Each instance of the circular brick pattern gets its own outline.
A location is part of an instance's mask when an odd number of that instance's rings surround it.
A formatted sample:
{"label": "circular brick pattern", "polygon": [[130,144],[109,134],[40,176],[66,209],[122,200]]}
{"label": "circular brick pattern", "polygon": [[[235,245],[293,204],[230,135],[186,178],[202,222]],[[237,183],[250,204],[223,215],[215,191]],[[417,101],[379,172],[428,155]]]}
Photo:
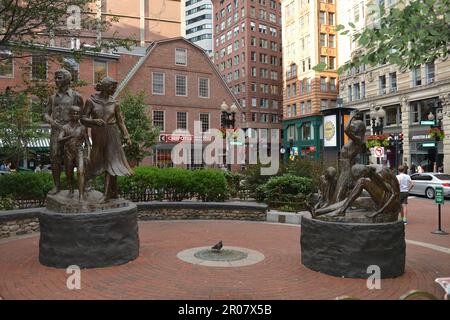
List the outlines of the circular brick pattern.
{"label": "circular brick pattern", "polygon": [[201,247],[184,250],[178,253],[177,256],[180,260],[197,265],[212,267],[240,267],[252,265],[262,261],[265,257],[263,254],[255,250],[245,248],[225,246],[222,250],[224,254],[222,257],[218,254],[210,253],[210,247]]}
{"label": "circular brick pattern", "polygon": [[[260,299],[264,300],[281,299],[334,299],[340,296],[349,295],[364,299],[397,299],[409,290],[418,289],[428,291],[439,297],[443,297],[443,291],[433,279],[450,276],[450,254],[407,243],[405,274],[397,278],[381,280],[381,290],[368,290],[365,279],[342,279],[314,272],[303,266],[300,261],[300,236],[301,228],[297,226],[252,222],[230,221],[153,221],[139,223],[140,256],[135,260],[121,266],[81,270],[81,290],[69,290],[66,285],[69,275],[62,269],[56,269],[43,266],[38,262],[38,236],[29,237],[0,243],[0,295],[5,299],[198,299],[238,299],[247,300]],[[213,268],[184,262],[177,258],[177,253],[186,249],[200,247],[216,242],[219,238],[227,245],[260,251],[266,258],[259,263],[237,268]],[[415,241],[411,234],[406,237]],[[411,215],[411,226],[415,220]],[[438,243],[448,248],[444,243]]]}

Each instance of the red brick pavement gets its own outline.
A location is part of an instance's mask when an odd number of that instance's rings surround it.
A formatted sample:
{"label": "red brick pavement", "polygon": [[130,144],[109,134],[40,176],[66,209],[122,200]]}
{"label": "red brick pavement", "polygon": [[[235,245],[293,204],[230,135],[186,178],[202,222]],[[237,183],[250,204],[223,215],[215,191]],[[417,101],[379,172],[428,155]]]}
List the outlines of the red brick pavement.
{"label": "red brick pavement", "polygon": [[[62,270],[41,266],[38,261],[38,236],[15,240],[0,244],[0,295],[5,299],[242,299],[331,299],[343,295],[350,295],[365,299],[395,299],[412,289],[426,290],[442,298],[444,292],[433,280],[438,277],[450,276],[450,255],[445,253],[415,245],[407,244],[407,258],[406,273],[399,278],[382,280],[382,290],[368,290],[364,279],[341,279],[314,272],[302,266],[300,260],[300,227],[252,222],[227,221],[156,221],[140,223],[141,252],[138,259],[125,265],[109,268],[81,270],[81,290],[67,290],[66,285],[67,274]],[[178,252],[188,248],[211,245],[222,239],[225,245],[244,247],[262,252],[267,257],[262,262],[250,266],[235,268],[221,268],[196,266],[179,260],[176,256]],[[425,199],[413,199],[411,203],[410,223],[407,227],[407,239],[433,243],[450,248],[450,236],[435,236],[430,234],[434,220],[424,214],[423,210],[428,210],[433,204]],[[446,216],[445,222],[448,227],[449,220]]]}

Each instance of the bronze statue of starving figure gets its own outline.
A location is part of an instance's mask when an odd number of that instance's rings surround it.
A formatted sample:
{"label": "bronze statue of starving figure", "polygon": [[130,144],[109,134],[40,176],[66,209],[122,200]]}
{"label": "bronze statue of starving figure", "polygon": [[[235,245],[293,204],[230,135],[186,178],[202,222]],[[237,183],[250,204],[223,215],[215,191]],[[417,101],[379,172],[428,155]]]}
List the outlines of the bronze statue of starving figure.
{"label": "bronze statue of starving figure", "polygon": [[[352,168],[351,173],[356,182],[348,197],[344,200],[326,208],[316,210],[315,214],[318,215],[326,214],[331,217],[340,216],[344,215],[347,209],[351,206],[360,207],[368,212],[364,215],[369,218],[374,218],[378,216],[378,220],[385,221],[395,221],[401,209],[399,200],[400,190],[397,178],[388,168],[384,168],[378,174],[375,167],[356,164]],[[371,197],[360,197],[365,189]]]}
{"label": "bronze statue of starving figure", "polygon": [[87,160],[89,159],[90,147],[90,143],[86,128],[85,126],[80,123],[81,109],[77,106],[71,106],[69,113],[70,122],[63,126],[59,134],[57,141],[64,146],[64,162],[69,190],[69,197],[72,197],[74,193],[73,173],[75,166],[77,169],[77,175],[79,195],[79,200],[86,200],[85,195],[85,172]]}
{"label": "bronze statue of starving figure", "polygon": [[119,128],[127,144],[131,145],[131,140],[122,115],[119,105],[112,97],[117,87],[117,82],[111,78],[105,77],[97,84],[96,89],[99,93],[94,94],[86,101],[83,121],[87,126],[91,127],[92,145],[92,149],[88,171],[89,179],[101,174],[105,173],[105,195],[100,202],[106,202],[111,199],[115,199],[119,197],[117,183],[117,176],[128,176],[133,175],[133,171],[129,165],[123,150]]}
{"label": "bronze statue of starving figure", "polygon": [[83,110],[83,100],[81,95],[77,92],[71,89],[70,85],[72,77],[70,72],[64,69],[60,69],[55,72],[55,81],[57,89],[56,93],[49,98],[43,117],[44,121],[51,125],[50,148],[50,156],[53,180],[55,188],[48,193],[55,194],[61,190],[60,173],[61,175],[61,164],[63,161],[63,147],[59,144],[57,140],[62,130],[62,127],[69,122],[69,109],[75,105],[79,107]]}

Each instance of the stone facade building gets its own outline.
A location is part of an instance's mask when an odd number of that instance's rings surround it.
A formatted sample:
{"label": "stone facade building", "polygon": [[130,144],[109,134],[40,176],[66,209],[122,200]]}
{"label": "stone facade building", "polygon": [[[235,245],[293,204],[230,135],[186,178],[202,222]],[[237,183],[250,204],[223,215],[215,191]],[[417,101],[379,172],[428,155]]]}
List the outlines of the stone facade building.
{"label": "stone facade building", "polygon": [[[350,70],[340,77],[340,97],[343,101],[343,106],[360,110],[364,112],[368,135],[372,134],[372,120],[370,114],[370,110],[382,108],[386,111],[386,116],[383,120],[383,134],[403,135],[403,144],[395,144],[387,150],[384,164],[394,167],[401,164],[412,165],[421,165],[427,171],[432,171],[442,166],[445,173],[450,171],[450,104],[449,100],[450,88],[450,60],[438,60],[419,66],[410,70],[401,70],[395,65],[362,66],[357,69]],[[361,18],[366,26],[373,23],[367,14],[369,6],[373,5],[373,1],[354,0],[349,6],[350,11],[356,7],[361,11],[357,14],[351,11],[350,22],[355,21],[355,17]],[[446,135],[444,141],[436,141],[427,134],[431,126],[420,122],[429,120],[430,112],[436,120],[442,113],[442,127]],[[352,49],[351,54],[359,54],[363,51],[352,43]],[[387,7],[396,5],[396,1],[390,1],[383,4]],[[436,158],[437,166],[432,165]]]}

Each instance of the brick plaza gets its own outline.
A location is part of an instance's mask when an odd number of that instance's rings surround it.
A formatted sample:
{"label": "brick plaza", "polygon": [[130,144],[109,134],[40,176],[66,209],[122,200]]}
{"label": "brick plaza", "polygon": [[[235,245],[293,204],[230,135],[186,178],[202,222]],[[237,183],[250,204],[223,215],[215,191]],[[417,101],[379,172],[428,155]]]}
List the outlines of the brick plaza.
{"label": "brick plaza", "polygon": [[[432,201],[422,198],[413,198],[409,203],[410,214],[406,232],[407,245],[405,274],[399,278],[382,280],[380,290],[367,290],[365,279],[350,279],[336,278],[309,270],[300,263],[300,238],[301,226],[241,221],[149,221],[139,223],[141,247],[139,258],[125,265],[109,268],[81,270],[81,290],[69,290],[66,286],[67,275],[65,270],[45,267],[39,264],[38,257],[39,234],[25,237],[0,241],[0,296],[4,299],[197,299],[241,299],[245,300],[262,299],[287,299],[291,300],[310,299],[334,299],[339,296],[349,295],[363,299],[398,299],[402,294],[414,289],[425,290],[442,299],[444,292],[434,281],[435,277],[450,277],[450,235],[442,236],[430,234],[437,226],[437,207]],[[177,253],[190,248],[212,245],[222,239],[225,246],[234,246],[256,250],[264,254],[265,260],[252,265],[240,267],[208,267],[187,263],[177,258]],[[450,231],[450,209],[444,204],[443,211],[443,229]]]}

